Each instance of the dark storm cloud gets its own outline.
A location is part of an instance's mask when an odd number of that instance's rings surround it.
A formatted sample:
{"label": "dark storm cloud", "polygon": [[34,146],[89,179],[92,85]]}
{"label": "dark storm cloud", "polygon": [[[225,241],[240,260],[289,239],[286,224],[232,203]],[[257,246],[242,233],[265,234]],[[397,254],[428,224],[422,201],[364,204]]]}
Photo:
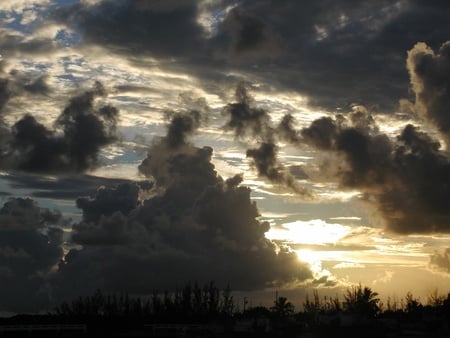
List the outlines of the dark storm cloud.
{"label": "dark storm cloud", "polygon": [[285,115],[284,115],[279,124],[276,130],[277,133],[281,140],[287,141],[288,142],[292,144],[295,144],[299,142],[300,138],[297,131],[294,126],[295,119],[294,118],[291,114],[287,114]]}
{"label": "dark storm cloud", "polygon": [[214,56],[219,59],[222,57],[231,58],[249,58],[276,57],[279,50],[278,43],[278,39],[266,23],[263,18],[254,16],[250,13],[245,13],[240,11],[238,6],[231,11],[220,25],[219,34],[213,38],[213,43],[217,49]]}
{"label": "dark storm cloud", "polygon": [[3,119],[2,113],[9,100],[15,97],[23,96],[27,94],[38,95],[44,95],[49,94],[51,90],[47,83],[47,75],[42,75],[31,77],[20,73],[15,70],[11,70],[9,73],[5,73],[4,69],[5,61],[0,57],[0,118]]}
{"label": "dark storm cloud", "polygon": [[5,158],[5,154],[9,152],[9,145],[12,141],[12,137],[10,127],[5,122],[5,115],[8,114],[8,103],[15,98],[23,98],[28,95],[32,96],[39,95],[47,95],[52,91],[47,84],[46,79],[47,79],[46,75],[34,76],[29,76],[21,73],[13,69],[9,73],[5,73],[4,70],[5,61],[0,57],[0,150],[3,163],[0,166],[5,167],[10,165],[10,161]]}
{"label": "dark storm cloud", "polygon": [[118,110],[114,107],[107,105],[96,108],[94,101],[96,97],[105,95],[105,91],[101,83],[96,83],[93,89],[72,98],[54,124],[56,128],[62,130],[62,135],[40,123],[31,115],[26,115],[13,125],[11,133],[11,140],[6,153],[3,157],[3,167],[7,169],[15,168],[32,172],[81,172],[96,165],[98,161],[98,154],[101,148],[111,143],[117,139],[116,127],[118,115]]}
{"label": "dark storm cloud", "polygon": [[47,83],[47,76],[39,76],[35,78],[28,80],[23,86],[24,90],[30,93],[35,94],[48,94],[52,91]]}
{"label": "dark storm cloud", "polygon": [[[19,189],[27,189],[31,190],[30,195],[34,197],[39,197],[59,199],[75,199],[81,196],[95,196],[99,187],[105,186],[110,186],[127,184],[131,181],[124,179],[119,179],[99,177],[83,174],[61,174],[55,177],[43,176],[38,174],[19,172],[8,172],[8,174],[2,178],[7,181],[12,190]],[[147,182],[136,182],[143,190],[147,190]]]}
{"label": "dark storm cloud", "polygon": [[13,97],[20,96],[26,96],[27,94],[36,95],[47,95],[51,93],[51,89],[47,82],[48,78],[48,75],[40,73],[39,75],[34,74],[34,75],[24,73],[15,69],[11,69],[8,74],[5,74],[9,81],[10,90]]}
{"label": "dark storm cloud", "polygon": [[[337,114],[334,118],[324,117],[314,121],[311,125],[298,132],[302,137],[302,141],[318,149],[328,151],[338,156],[329,165],[335,163],[334,168],[338,175],[342,187],[358,188],[364,193],[367,200],[374,202],[386,221],[388,230],[401,233],[420,233],[449,232],[450,215],[448,202],[450,197],[449,185],[450,181],[450,164],[447,151],[442,150],[439,143],[417,127],[408,124],[395,139],[390,139],[379,131],[373,119],[366,109],[358,108],[347,116]],[[449,124],[447,114],[449,109],[448,74],[448,43],[444,43],[437,54],[426,45],[420,42],[408,52],[407,66],[410,73],[412,88],[416,96],[416,109],[424,119],[434,124],[447,140]],[[293,136],[292,122],[288,117],[284,128]]]}
{"label": "dark storm cloud", "polygon": [[387,188],[385,192],[380,198],[382,210],[391,222],[391,227],[395,232],[450,232],[449,226],[450,216],[448,204],[450,196],[450,164],[447,154],[440,150],[440,144],[424,133],[409,124],[398,137],[393,161],[396,181],[392,183],[392,188]]}
{"label": "dark storm cloud", "polygon": [[274,143],[266,142],[262,142],[257,149],[248,149],[246,153],[247,157],[252,159],[252,165],[257,169],[258,175],[267,178],[272,182],[285,186],[291,189],[296,193],[304,197],[311,198],[313,197],[312,192],[298,184],[296,177],[278,161],[278,148]]}
{"label": "dark storm cloud", "polygon": [[4,66],[4,62],[0,57],[0,113],[2,113],[4,107],[9,100],[11,98],[12,94],[10,86],[9,79],[7,78],[3,68]]}
{"label": "dark storm cloud", "polygon": [[[211,162],[213,151],[210,147],[197,148],[179,135],[173,139],[184,141],[175,143],[176,147],[169,146],[174,132],[184,135],[192,131],[190,122],[181,124],[182,128],[176,128],[178,118],[195,119],[190,111],[183,115],[175,114],[169,124],[166,136],[157,139],[150,147],[148,156],[140,166],[141,170],[156,181],[153,189],[147,192],[148,198],[141,201],[138,197],[140,193],[136,186],[124,185],[111,189],[101,189],[93,199],[80,199],[78,204],[83,210],[83,221],[73,226],[73,241],[83,247],[79,250],[71,250],[61,265],[57,278],[57,292],[60,297],[65,297],[89,293],[98,288],[113,292],[125,290],[131,293],[148,293],[156,290],[173,289],[185,281],[194,280],[201,282],[213,280],[219,283],[230,284],[234,289],[251,290],[312,279],[312,273],[306,266],[299,262],[296,254],[276,245],[265,237],[270,224],[258,220],[260,215],[249,188],[241,185],[242,176],[238,175],[225,180],[219,176]],[[120,199],[125,199],[129,208],[124,210]],[[165,166],[161,172],[156,169],[161,165]],[[140,278],[129,278],[130,274]]]}
{"label": "dark storm cloud", "polygon": [[235,91],[235,98],[236,102],[227,104],[223,110],[223,115],[228,116],[229,118],[225,126],[225,130],[232,130],[237,138],[252,137],[259,137],[266,138],[270,135],[271,131],[269,130],[270,116],[267,111],[255,106],[253,99],[249,94],[246,85],[243,83],[239,83]]}
{"label": "dark storm cloud", "polygon": [[6,74],[4,71],[5,62],[0,55],[0,153],[2,154],[6,152],[6,145],[10,140],[10,132],[9,128],[5,122],[5,110],[10,99],[17,95],[16,93],[16,89],[10,78],[10,74]]}
{"label": "dark storm cloud", "polygon": [[92,44],[98,44],[110,48],[116,52],[129,55],[136,54],[146,54],[155,56],[170,57],[186,56],[192,54],[200,56],[204,46],[204,31],[197,21],[198,10],[196,1],[191,0],[187,1],[181,0],[159,1],[132,0],[118,1],[104,0],[93,5],[85,4],[78,4],[61,9],[54,14],[54,19],[69,25],[81,34],[83,43]]}
{"label": "dark storm cloud", "polygon": [[[322,117],[312,122],[311,125],[301,130],[301,135],[304,141],[305,142],[319,149],[324,150],[329,150],[333,148],[335,143],[336,136],[338,131],[338,127],[335,121],[330,117]],[[294,140],[298,142],[295,138]]]}
{"label": "dark storm cloud", "polygon": [[[233,3],[224,1],[211,10],[211,17],[224,17],[212,24],[212,34],[208,35],[199,23],[200,2],[190,1],[171,1],[165,6],[158,2],[147,2],[140,0],[118,2],[105,0],[93,5],[77,5],[61,9],[53,14],[55,18],[77,30],[85,43],[97,44],[133,58],[138,54],[149,54],[163,58],[176,58],[183,70],[206,79],[217,71],[227,73],[231,70],[242,70],[271,85],[297,90],[310,98],[310,104],[327,108],[346,107],[355,103],[364,104],[374,109],[396,109],[399,98],[408,96],[408,74],[404,67],[405,52],[419,41],[425,41],[435,48],[450,36],[447,13],[450,8],[445,1],[434,2],[412,1],[337,1],[325,0],[310,2],[305,1],[271,0],[252,1],[244,0]],[[228,5],[234,5],[233,9],[225,11]]]}
{"label": "dark storm cloud", "polygon": [[138,168],[140,173],[148,177],[153,177],[156,181],[156,183],[162,186],[166,185],[166,181],[173,179],[172,174],[169,169],[169,162],[171,158],[176,158],[175,155],[193,151],[193,148],[188,139],[198,128],[201,124],[202,118],[201,112],[196,110],[181,112],[169,112],[168,115],[170,121],[167,127],[167,134],[163,137],[155,138],[147,153],[147,158],[142,161]]}
{"label": "dark storm cloud", "polygon": [[40,38],[35,38],[32,36],[27,36],[14,32],[6,30],[0,30],[0,50],[2,54],[6,57],[10,57],[18,54],[27,55],[25,54],[34,55],[44,55],[53,53],[56,49],[56,45],[52,39]]}
{"label": "dark storm cloud", "polygon": [[368,111],[356,110],[347,115],[338,115],[334,118],[320,118],[299,132],[303,138],[303,142],[318,149],[327,151],[333,155],[327,162],[327,166],[333,168],[342,188],[360,189],[364,199],[378,209],[385,220],[387,229],[399,233],[430,233],[449,232],[450,216],[449,208],[450,192],[450,163],[447,153],[441,150],[439,143],[417,127],[410,125],[405,126],[401,133],[393,139],[379,131]]}
{"label": "dark storm cloud", "polygon": [[312,198],[312,192],[302,187],[298,184],[296,178],[279,162],[278,155],[278,148],[277,143],[278,139],[287,139],[290,141],[295,141],[294,131],[287,115],[277,128],[271,127],[271,120],[269,112],[264,109],[257,107],[246,86],[244,83],[238,83],[235,93],[235,102],[227,104],[223,109],[222,114],[229,118],[224,127],[225,131],[230,130],[234,132],[235,137],[241,140],[256,140],[259,144],[258,148],[247,149],[246,157],[251,159],[251,165],[256,169],[259,176],[267,179],[276,184],[287,187],[303,197]]}
{"label": "dark storm cloud", "polygon": [[[99,218],[97,222],[82,221],[74,226],[73,240],[84,247],[80,250],[72,250],[68,255],[58,274],[60,295],[70,296],[89,293],[99,287],[109,291],[127,290],[133,293],[148,293],[157,289],[161,290],[174,288],[184,281],[191,280],[203,281],[214,280],[220,283],[230,283],[234,289],[243,290],[258,289],[312,278],[311,271],[298,261],[296,254],[283,249],[277,254],[275,244],[264,237],[270,224],[258,221],[259,213],[255,203],[251,201],[249,188],[240,185],[242,178],[238,176],[225,180],[218,176],[211,162],[212,148],[192,148],[189,152],[170,156],[168,169],[175,178],[165,182],[165,189],[149,198],[126,216],[120,211]],[[124,277],[136,274],[139,278]]]}
{"label": "dark storm cloud", "polygon": [[200,122],[201,116],[199,111],[193,110],[186,113],[174,113],[172,117],[170,122],[165,140],[169,148],[176,149],[186,144],[187,142],[186,138],[190,135],[200,126]]}
{"label": "dark storm cloud", "polygon": [[60,213],[41,208],[30,198],[9,199],[0,210],[0,280],[2,287],[0,291],[0,309],[8,311],[36,311],[48,306],[51,300],[48,275],[57,264],[63,256],[62,244],[63,240],[63,233],[59,226],[63,220]]}
{"label": "dark storm cloud", "polygon": [[407,65],[410,75],[412,88],[416,96],[416,105],[417,109],[422,116],[431,121],[443,135],[448,143],[450,139],[450,75],[450,40],[441,45],[437,53],[436,53],[424,43],[417,43],[408,53]]}
{"label": "dark storm cloud", "polygon": [[138,197],[139,187],[137,183],[123,183],[114,188],[110,188],[103,186],[98,189],[94,198],[86,197],[80,197],[75,201],[78,208],[82,209],[83,213],[83,220],[87,222],[97,222],[102,215],[106,216],[110,216],[113,212],[118,211],[125,215],[129,214],[131,210],[135,209],[139,203],[139,195]]}
{"label": "dark storm cloud", "polygon": [[338,174],[344,186],[348,187],[361,185],[374,187],[378,184],[383,182],[384,176],[383,172],[390,169],[387,165],[389,161],[391,149],[390,141],[386,135],[378,133],[377,129],[370,114],[365,110],[360,107],[349,113],[347,117],[341,114],[337,114],[335,118],[327,117],[320,118],[312,122],[310,126],[303,128],[299,133],[302,137],[303,142],[321,150],[328,151],[343,155],[348,166],[341,164],[338,168]]}
{"label": "dark storm cloud", "polygon": [[[279,85],[298,90],[310,96],[310,103],[329,108],[341,107],[356,103],[361,103],[374,108],[386,108],[395,109],[398,98],[408,96],[408,79],[404,67],[405,51],[409,49],[418,41],[427,41],[435,47],[450,35],[450,31],[445,13],[449,10],[449,5],[444,2],[425,3],[418,1],[403,2],[381,1],[374,2],[362,1],[283,1],[265,0],[256,2],[243,0],[239,2],[219,28],[219,32],[215,38],[215,43],[235,46],[230,48],[239,50],[239,45],[246,41],[246,52],[256,51],[253,58],[246,63],[241,58],[229,59],[229,63],[238,67],[258,66],[254,74]],[[237,12],[241,18],[251,18],[248,29],[235,30],[230,35],[227,22],[235,17]],[[277,50],[277,57],[268,59],[266,57],[272,50]],[[275,40],[277,48],[272,47]],[[260,50],[265,46],[265,52]]]}

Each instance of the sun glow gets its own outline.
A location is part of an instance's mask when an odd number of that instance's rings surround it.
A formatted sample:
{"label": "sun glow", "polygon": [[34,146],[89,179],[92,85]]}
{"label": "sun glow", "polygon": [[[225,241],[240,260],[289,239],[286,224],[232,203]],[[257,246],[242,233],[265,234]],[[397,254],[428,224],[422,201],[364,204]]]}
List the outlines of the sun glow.
{"label": "sun glow", "polygon": [[[328,223],[319,219],[306,221],[296,221],[282,224],[281,226],[274,226],[265,234],[268,239],[279,241],[283,241],[287,244],[297,244],[320,246],[334,245],[351,232],[351,227],[333,223]],[[342,257],[342,252],[333,250],[322,250],[298,249],[294,250],[300,260],[309,264],[313,272],[316,279],[326,276],[331,276],[331,272],[321,266],[323,261],[337,260]]]}
{"label": "sun glow", "polygon": [[323,268],[322,261],[329,260],[335,260],[340,258],[341,254],[340,252],[321,251],[317,251],[308,249],[295,250],[295,251],[300,261],[308,263],[313,273],[315,278],[319,278],[325,276],[331,276],[331,272],[328,270]]}
{"label": "sun glow", "polygon": [[297,221],[289,223],[285,223],[280,227],[273,227],[266,233],[266,237],[273,240],[283,240],[292,243],[316,245],[335,244],[342,238],[349,234],[352,229],[348,226],[344,226],[340,224],[330,223],[326,223],[325,221],[318,219],[305,221]]}

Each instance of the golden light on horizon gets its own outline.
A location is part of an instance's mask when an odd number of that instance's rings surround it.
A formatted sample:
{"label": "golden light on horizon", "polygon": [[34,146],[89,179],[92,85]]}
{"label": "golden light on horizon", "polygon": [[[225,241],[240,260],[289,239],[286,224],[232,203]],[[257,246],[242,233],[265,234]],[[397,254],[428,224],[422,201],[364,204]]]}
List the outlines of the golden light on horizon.
{"label": "golden light on horizon", "polygon": [[341,239],[351,232],[351,227],[335,223],[328,223],[320,219],[313,219],[315,220],[303,221],[296,221],[282,224],[281,227],[273,227],[266,233],[266,237],[272,240],[282,240],[293,243],[314,245],[335,244]]}
{"label": "golden light on horizon", "polygon": [[343,259],[343,252],[335,251],[319,251],[308,249],[302,249],[298,250],[295,250],[299,260],[308,263],[316,279],[325,276],[331,276],[331,272],[328,270],[323,268],[322,262],[326,260],[339,260]]}
{"label": "golden light on horizon", "polygon": [[351,232],[351,227],[335,223],[328,223],[320,219],[306,221],[296,221],[282,224],[280,227],[273,227],[266,233],[266,237],[272,240],[284,241],[288,244],[302,244],[306,245],[323,246],[325,250],[314,250],[307,248],[294,250],[298,256],[299,260],[308,263],[316,278],[327,276],[331,276],[331,272],[322,267],[322,261],[327,260],[339,260],[342,256],[343,252],[326,250],[325,246],[334,245],[341,239]]}

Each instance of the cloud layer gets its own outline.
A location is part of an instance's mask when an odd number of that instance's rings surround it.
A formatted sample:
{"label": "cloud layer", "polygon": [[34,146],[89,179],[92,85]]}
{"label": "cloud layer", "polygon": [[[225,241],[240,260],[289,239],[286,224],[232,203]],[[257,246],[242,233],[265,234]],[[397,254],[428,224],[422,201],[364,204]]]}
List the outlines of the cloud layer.
{"label": "cloud layer", "polygon": [[5,131],[4,138],[8,140],[3,146],[2,165],[3,169],[17,169],[25,171],[46,173],[63,172],[82,172],[97,165],[98,156],[100,149],[118,139],[116,128],[118,116],[118,109],[109,105],[94,107],[94,98],[106,95],[103,85],[97,82],[92,90],[86,91],[72,98],[55,122],[56,130],[49,129],[44,125],[37,121],[34,116],[26,114],[12,126],[10,134]]}
{"label": "cloud layer", "polygon": [[1,296],[1,309],[9,311],[34,311],[49,306],[51,298],[51,288],[49,283],[50,275],[63,256],[63,232],[60,227],[64,222],[60,213],[39,207],[31,198],[18,198],[7,201],[0,210],[0,279],[2,287],[0,292]]}
{"label": "cloud layer", "polygon": [[[140,166],[140,171],[155,180],[155,188],[146,192],[152,196],[138,203],[139,190],[134,183],[102,189],[93,200],[79,199],[77,204],[83,209],[83,221],[73,226],[73,241],[84,248],[69,252],[60,268],[59,275],[62,294],[70,290],[74,295],[90,292],[97,287],[111,291],[131,290],[135,292],[148,293],[155,289],[174,288],[185,280],[196,280],[202,282],[213,280],[232,285],[233,289],[244,290],[259,289],[289,283],[298,283],[313,278],[309,268],[299,262],[296,254],[276,245],[265,237],[269,224],[258,220],[259,212],[255,203],[251,200],[249,188],[241,185],[242,177],[238,175],[225,180],[217,174],[211,161],[213,150],[209,147],[198,148],[188,143],[184,138],[191,128],[178,128],[180,120],[191,127],[192,111],[184,115],[176,114],[172,119],[165,136],[157,140],[150,146],[147,157]],[[184,140],[173,144],[172,140]],[[131,274],[138,278],[128,278]]]}
{"label": "cloud layer", "polygon": [[134,58],[135,54],[148,55],[160,58],[174,58],[190,72],[207,80],[208,74],[215,74],[219,71],[244,71],[256,77],[285,88],[294,89],[309,96],[311,104],[329,108],[346,107],[355,103],[375,108],[394,109],[399,98],[407,95],[408,79],[404,69],[405,51],[410,49],[419,41],[425,41],[437,48],[442,42],[441,37],[450,35],[445,14],[449,8],[445,1],[435,2],[431,5],[418,1],[379,1],[375,3],[364,1],[319,1],[312,4],[305,2],[263,0],[256,2],[243,0],[232,3],[226,0],[209,3],[192,1],[171,1],[163,5],[159,1],[149,4],[141,0],[129,0],[118,3],[113,1],[103,0],[91,5],[87,2],[57,11],[52,15],[59,24],[64,23],[81,35],[81,43],[89,45],[100,45],[120,54]]}

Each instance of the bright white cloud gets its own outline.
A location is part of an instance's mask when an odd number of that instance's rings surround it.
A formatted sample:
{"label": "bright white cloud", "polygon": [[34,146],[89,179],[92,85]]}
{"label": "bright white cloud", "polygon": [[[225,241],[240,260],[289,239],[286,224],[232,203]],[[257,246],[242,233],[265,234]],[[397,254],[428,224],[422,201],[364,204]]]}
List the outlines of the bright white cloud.
{"label": "bright white cloud", "polygon": [[50,0],[2,0],[0,3],[0,11],[12,12],[20,14],[27,10],[38,8],[44,8],[52,3],[52,1]]}
{"label": "bright white cloud", "polygon": [[281,226],[281,228],[273,228],[267,233],[267,237],[274,240],[285,240],[294,243],[319,245],[324,244],[336,243],[350,232],[351,227],[338,224],[331,224],[319,219],[307,221],[297,221],[290,223],[286,223]]}

